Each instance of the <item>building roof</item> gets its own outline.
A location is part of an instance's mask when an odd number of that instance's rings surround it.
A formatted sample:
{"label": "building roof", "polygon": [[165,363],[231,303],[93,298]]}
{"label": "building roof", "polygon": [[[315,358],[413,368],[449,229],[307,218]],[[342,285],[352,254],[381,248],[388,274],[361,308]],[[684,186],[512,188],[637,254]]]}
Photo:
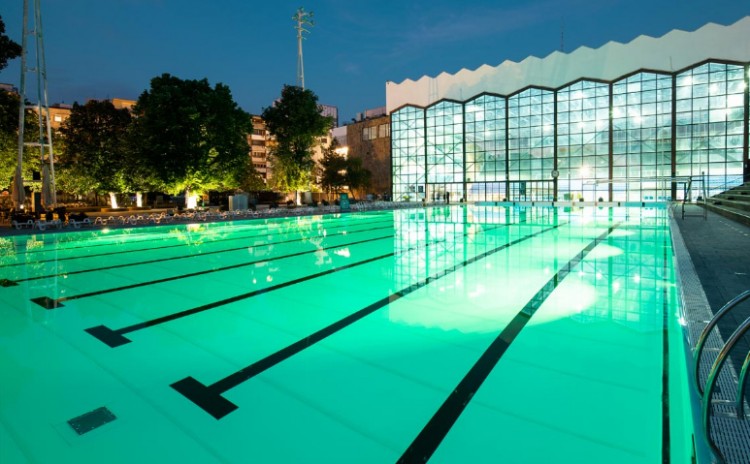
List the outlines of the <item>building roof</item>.
{"label": "building roof", "polygon": [[449,99],[464,101],[482,93],[509,95],[530,86],[551,88],[555,89],[583,78],[587,79],[612,81],[638,70],[674,72],[710,59],[744,62],[750,61],[750,16],[746,16],[733,24],[726,26],[709,23],[693,32],[674,30],[658,38],[642,35],[625,44],[612,41],[596,49],[583,46],[570,53],[556,51],[543,58],[531,56],[518,63],[508,60],[496,66],[483,65],[474,70],[463,69],[454,74],[442,73],[435,77],[425,76],[417,80],[406,79],[400,83],[386,82],[386,108],[389,113],[407,104],[425,107],[440,100]]}

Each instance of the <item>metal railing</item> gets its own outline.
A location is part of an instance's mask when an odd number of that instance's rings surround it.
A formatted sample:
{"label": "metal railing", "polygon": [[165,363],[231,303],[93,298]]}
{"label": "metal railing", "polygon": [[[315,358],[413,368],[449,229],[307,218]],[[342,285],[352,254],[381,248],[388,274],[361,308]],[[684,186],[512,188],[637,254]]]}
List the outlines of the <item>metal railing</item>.
{"label": "metal railing", "polygon": [[696,203],[703,205],[700,215],[705,219],[707,219],[707,210],[705,207],[707,200],[708,193],[705,173],[700,174],[702,175],[691,176],[690,175],[685,186],[681,208],[681,215],[683,220],[687,216],[686,211],[686,204],[692,203],[693,185],[695,183],[699,185],[697,189],[698,193],[696,199]]}
{"label": "metal railing", "polygon": [[[724,457],[711,436],[712,397],[720,372],[732,350],[750,329],[750,317],[743,321],[723,345],[717,357],[711,367],[705,384],[705,388],[701,385],[699,369],[702,352],[709,335],[723,317],[739,304],[750,298],[750,290],[746,290],[725,304],[711,319],[701,333],[694,351],[694,372],[697,389],[702,398],[702,423],[707,441],[712,451],[721,462],[725,462]],[[750,351],[749,349],[741,368],[734,402],[738,419],[745,419],[743,397],[748,375],[748,369],[750,365]]]}

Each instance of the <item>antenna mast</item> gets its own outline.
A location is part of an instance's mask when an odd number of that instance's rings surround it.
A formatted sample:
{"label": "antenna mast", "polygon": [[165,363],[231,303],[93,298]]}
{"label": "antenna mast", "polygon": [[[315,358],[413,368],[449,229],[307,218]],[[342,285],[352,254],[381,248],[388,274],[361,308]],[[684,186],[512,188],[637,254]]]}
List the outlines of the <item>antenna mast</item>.
{"label": "antenna mast", "polygon": [[[52,145],[51,121],[49,108],[47,82],[40,0],[32,0],[32,20],[29,22],[29,0],[24,0],[23,13],[23,25],[20,88],[19,127],[17,166],[17,178],[21,179],[24,144],[24,129],[27,94],[26,90],[26,73],[35,73],[37,82],[37,111],[39,119],[39,129],[38,142],[42,166],[49,162],[49,179],[43,179],[43,183],[47,181],[51,196],[51,204],[44,204],[48,207],[56,204],[56,191],[54,177],[54,155]],[[29,49],[28,36],[32,37],[35,54],[35,67],[29,67],[27,58]],[[49,150],[45,157],[45,148]]]}
{"label": "antenna mast", "polygon": [[297,85],[303,89],[305,88],[304,75],[303,49],[302,47],[303,33],[309,33],[309,30],[305,29],[305,26],[314,26],[313,18],[313,12],[306,12],[301,6],[292,18],[296,23],[295,28],[297,31],[298,51],[297,70]]}

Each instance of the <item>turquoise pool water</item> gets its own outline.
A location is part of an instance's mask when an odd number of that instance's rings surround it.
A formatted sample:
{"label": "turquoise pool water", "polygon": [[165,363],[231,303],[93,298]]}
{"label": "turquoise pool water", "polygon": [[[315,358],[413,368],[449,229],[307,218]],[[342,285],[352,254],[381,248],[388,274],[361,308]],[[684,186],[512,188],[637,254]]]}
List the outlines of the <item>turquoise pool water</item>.
{"label": "turquoise pool water", "polygon": [[389,463],[394,462],[627,463],[689,462],[690,424],[681,384],[684,370],[667,212],[663,209],[613,208],[511,208],[456,205],[423,209],[21,236],[0,238],[0,393],[0,463],[247,463]]}

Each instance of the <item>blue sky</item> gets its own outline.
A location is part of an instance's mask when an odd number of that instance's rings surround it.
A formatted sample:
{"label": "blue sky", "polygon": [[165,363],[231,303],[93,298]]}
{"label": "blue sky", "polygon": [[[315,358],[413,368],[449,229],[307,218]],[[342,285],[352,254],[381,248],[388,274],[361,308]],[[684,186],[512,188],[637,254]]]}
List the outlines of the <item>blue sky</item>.
{"label": "blue sky", "polygon": [[[582,45],[596,48],[611,40],[627,42],[641,34],[660,36],[674,29],[693,30],[708,22],[730,24],[750,13],[748,0],[637,0],[443,1],[392,1],[366,2],[354,0],[301,1],[201,0],[41,0],[50,102],[82,103],[91,98],[137,98],[154,76],[167,72],[184,79],[208,79],[212,84],[222,82],[230,87],[237,102],[246,111],[257,114],[277,98],[283,85],[296,83],[297,45],[292,16],[300,6],[314,13],[315,24],[304,43],[305,85],[317,94],[321,103],[338,106],[341,123],[351,120],[358,111],[385,105],[385,82],[474,68],[485,64],[496,65],[508,59],[519,61],[530,55],[543,57],[562,47],[567,53]],[[0,9],[9,36],[20,43],[23,0],[4,0]],[[0,82],[19,84],[20,64],[18,59],[0,73]]]}

